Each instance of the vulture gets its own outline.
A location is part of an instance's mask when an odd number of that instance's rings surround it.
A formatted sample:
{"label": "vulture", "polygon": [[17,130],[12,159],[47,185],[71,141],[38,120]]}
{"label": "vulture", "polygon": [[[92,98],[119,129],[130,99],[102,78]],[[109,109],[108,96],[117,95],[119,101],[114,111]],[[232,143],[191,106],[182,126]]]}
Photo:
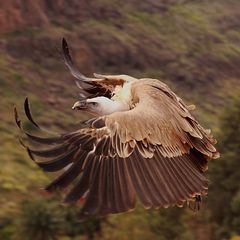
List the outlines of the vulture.
{"label": "vulture", "polygon": [[[26,149],[29,155],[42,170],[48,172],[57,172],[56,178],[44,189],[48,192],[60,191],[64,194],[64,203],[77,203],[80,199],[83,204],[78,217],[84,219],[93,216],[99,217],[117,213],[127,212],[134,209],[138,199],[146,209],[153,208],[157,209],[175,206],[182,207],[185,203],[198,210],[202,195],[207,195],[208,181],[204,174],[208,168],[208,160],[219,158],[219,154],[214,146],[216,142],[209,129],[204,129],[191,114],[192,106],[188,106],[165,84],[159,80],[147,78],[138,79],[127,75],[108,75],[94,74],[93,78],[86,77],[78,70],[71,58],[67,42],[63,38],[62,43],[62,55],[64,63],[75,78],[80,94],[78,101],[74,103],[72,109],[90,113],[93,117],[84,122],[84,127],[71,132],[67,131],[60,134],[51,134],[47,137],[32,134],[23,128],[16,107],[14,109],[16,124],[21,130],[23,136],[28,139],[28,144],[21,142]],[[38,128],[43,131],[32,117],[27,97],[24,104],[25,113],[29,121]]]}

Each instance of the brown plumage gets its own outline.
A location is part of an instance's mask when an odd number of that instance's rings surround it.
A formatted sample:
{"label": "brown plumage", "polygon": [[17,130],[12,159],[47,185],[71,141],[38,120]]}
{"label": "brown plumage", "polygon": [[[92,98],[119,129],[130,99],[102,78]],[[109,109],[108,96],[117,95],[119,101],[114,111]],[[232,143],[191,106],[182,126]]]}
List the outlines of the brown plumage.
{"label": "brown plumage", "polygon": [[[24,131],[29,140],[41,145],[52,146],[45,150],[35,150],[24,145],[32,159],[39,157],[45,161],[36,161],[36,164],[46,172],[62,171],[57,178],[44,189],[49,192],[60,190],[66,192],[65,202],[70,203],[75,202],[84,196],[85,202],[80,213],[80,217],[97,216],[103,216],[107,214],[124,212],[134,209],[137,198],[142,202],[145,208],[164,208],[175,205],[181,206],[186,202],[194,201],[200,202],[200,195],[207,195],[208,182],[203,172],[207,170],[208,160],[216,158],[220,155],[213,146],[216,142],[209,130],[204,130],[189,112],[191,107],[186,106],[182,100],[170,90],[168,86],[158,80],[152,79],[138,79],[124,75],[113,76],[105,75],[95,75],[97,78],[88,78],[82,75],[75,67],[69,54],[67,43],[63,39],[63,54],[65,63],[75,77],[79,80],[77,85],[81,88],[82,100],[100,96],[116,101],[127,103],[129,110],[115,111],[109,114],[98,116],[85,122],[87,127],[79,130],[47,138],[32,135],[23,129],[16,110],[15,115],[16,122],[20,129]],[[27,118],[35,125],[40,128],[32,117],[27,98],[24,105]]]}

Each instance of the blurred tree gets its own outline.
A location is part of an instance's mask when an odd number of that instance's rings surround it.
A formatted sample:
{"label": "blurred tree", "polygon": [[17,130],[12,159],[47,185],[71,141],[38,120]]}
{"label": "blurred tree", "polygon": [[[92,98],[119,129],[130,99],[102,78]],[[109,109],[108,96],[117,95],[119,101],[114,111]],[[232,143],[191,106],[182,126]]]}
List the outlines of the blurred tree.
{"label": "blurred tree", "polygon": [[59,207],[52,199],[48,199],[44,201],[43,199],[34,199],[34,201],[32,200],[25,201],[23,202],[20,210],[20,214],[18,218],[18,222],[20,234],[20,239],[33,240],[31,239],[40,240],[56,240],[58,235],[60,234],[63,222],[63,213]]}
{"label": "blurred tree", "polygon": [[80,235],[84,235],[89,239],[93,240],[96,233],[101,233],[101,221],[100,219],[92,218],[82,222],[80,222],[77,216],[77,212],[80,210],[75,206],[69,206],[65,208],[64,225],[63,229],[64,233],[64,235],[68,236],[72,239],[74,239]]}
{"label": "blurred tree", "polygon": [[233,101],[224,114],[221,125],[221,131],[219,149],[221,153],[221,158],[212,164],[210,175],[212,184],[209,194],[209,204],[212,210],[212,220],[216,222],[214,234],[214,239],[229,239],[231,235],[240,235],[240,187],[239,183],[240,175],[240,158],[239,160],[240,152],[240,99],[238,98]]}
{"label": "blurred tree", "polygon": [[174,208],[155,210],[157,209],[151,209],[147,210],[143,208],[140,204],[137,204],[135,211],[127,213],[121,214],[116,214],[109,216],[108,220],[103,222],[103,237],[100,239],[109,240],[115,239],[118,240],[126,239],[137,240],[146,240],[150,239],[165,240],[190,240],[194,239],[189,221],[193,221],[189,217],[188,212],[192,213],[187,209],[175,207]]}
{"label": "blurred tree", "polygon": [[[87,237],[85,238],[90,240],[94,239],[95,235],[101,233],[101,219],[90,218],[85,221],[80,222],[77,215],[79,208],[77,205],[69,206],[64,207],[59,204],[59,199],[51,198],[44,199],[34,199],[23,201],[20,209],[20,213],[15,215],[16,221],[16,227],[18,230],[18,235],[13,239],[36,240],[56,240],[64,236],[69,237],[69,239],[79,239],[80,235]],[[1,233],[6,235],[9,228],[8,225],[12,226],[11,223],[5,222],[9,219],[6,219],[2,224],[6,231]],[[11,237],[11,233],[7,235]],[[0,228],[1,226],[1,220],[0,222]]]}
{"label": "blurred tree", "polygon": [[158,240],[163,240],[172,239],[172,240],[176,239],[180,239],[181,234],[185,231],[184,230],[183,222],[181,221],[181,217],[184,211],[180,208],[175,207],[175,208],[165,210],[163,209],[159,211],[154,210],[148,211],[148,221],[151,232],[152,232],[157,236],[159,236]]}
{"label": "blurred tree", "polygon": [[0,239],[8,240],[12,239],[12,237],[14,233],[15,229],[14,224],[14,218],[13,214],[9,215],[0,217]]}

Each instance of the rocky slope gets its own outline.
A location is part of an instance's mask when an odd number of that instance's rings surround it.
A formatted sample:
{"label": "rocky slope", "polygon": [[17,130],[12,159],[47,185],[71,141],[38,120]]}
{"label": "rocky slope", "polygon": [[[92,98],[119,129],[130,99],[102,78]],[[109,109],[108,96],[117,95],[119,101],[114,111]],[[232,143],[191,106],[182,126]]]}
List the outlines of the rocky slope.
{"label": "rocky slope", "polygon": [[[79,120],[87,117],[72,112],[71,107],[78,94],[73,79],[64,67],[57,50],[60,46],[62,36],[68,40],[71,48],[73,57],[84,74],[101,73],[123,73],[133,75],[137,77],[149,77],[161,79],[167,83],[187,101],[198,106],[197,116],[205,124],[217,131],[218,127],[218,120],[222,107],[228,104],[230,97],[240,94],[240,86],[239,82],[240,74],[239,66],[240,60],[240,25],[239,20],[240,7],[238,0],[204,1],[179,0],[165,1],[157,1],[149,0],[140,2],[135,0],[123,1],[111,0],[68,0],[35,0],[8,0],[0,2],[0,92],[1,96],[0,115],[1,122],[0,151],[1,156],[0,183],[1,202],[5,207],[3,213],[11,208],[19,208],[15,201],[5,201],[10,197],[17,199],[28,197],[37,186],[42,186],[47,180],[46,176],[36,169],[33,163],[28,160],[27,156],[17,143],[16,136],[19,134],[13,122],[12,108],[14,103],[20,108],[26,95],[28,95],[33,106],[34,114],[42,125],[50,129],[63,131],[67,128],[74,128]],[[32,129],[29,124],[24,124],[27,128]]]}

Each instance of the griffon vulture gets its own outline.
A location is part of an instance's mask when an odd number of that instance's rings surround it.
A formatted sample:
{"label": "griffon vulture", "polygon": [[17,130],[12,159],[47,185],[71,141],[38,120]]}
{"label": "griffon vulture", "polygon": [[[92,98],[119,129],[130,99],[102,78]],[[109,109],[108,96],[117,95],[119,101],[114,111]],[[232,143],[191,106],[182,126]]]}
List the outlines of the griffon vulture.
{"label": "griffon vulture", "polygon": [[[85,122],[86,127],[72,132],[68,132],[47,138],[33,135],[25,131],[22,126],[15,107],[15,113],[16,123],[28,139],[42,146],[49,146],[49,149],[40,150],[24,145],[32,159],[39,157],[45,160],[35,160],[36,164],[46,172],[54,172],[59,171],[59,176],[44,189],[48,192],[59,190],[65,193],[64,203],[74,203],[83,197],[84,203],[80,213],[81,218],[92,216],[103,216],[109,214],[125,212],[134,209],[136,202],[136,198],[140,200],[145,208],[166,208],[172,206],[182,206],[186,202],[193,202],[197,203],[201,200],[201,196],[207,194],[208,182],[203,173],[207,170],[208,160],[217,158],[219,154],[214,146],[216,142],[209,130],[204,129],[190,113],[192,107],[187,106],[168,86],[159,80],[146,78],[139,79],[125,75],[104,75],[94,74],[94,78],[89,78],[80,73],[75,66],[69,53],[67,42],[63,38],[62,45],[62,53],[64,61],[71,73],[77,80],[77,84],[80,89],[80,99],[73,105],[73,109],[92,113],[95,117]],[[25,104],[25,112],[27,117],[36,127],[40,128],[33,119],[30,110],[27,98]]]}

